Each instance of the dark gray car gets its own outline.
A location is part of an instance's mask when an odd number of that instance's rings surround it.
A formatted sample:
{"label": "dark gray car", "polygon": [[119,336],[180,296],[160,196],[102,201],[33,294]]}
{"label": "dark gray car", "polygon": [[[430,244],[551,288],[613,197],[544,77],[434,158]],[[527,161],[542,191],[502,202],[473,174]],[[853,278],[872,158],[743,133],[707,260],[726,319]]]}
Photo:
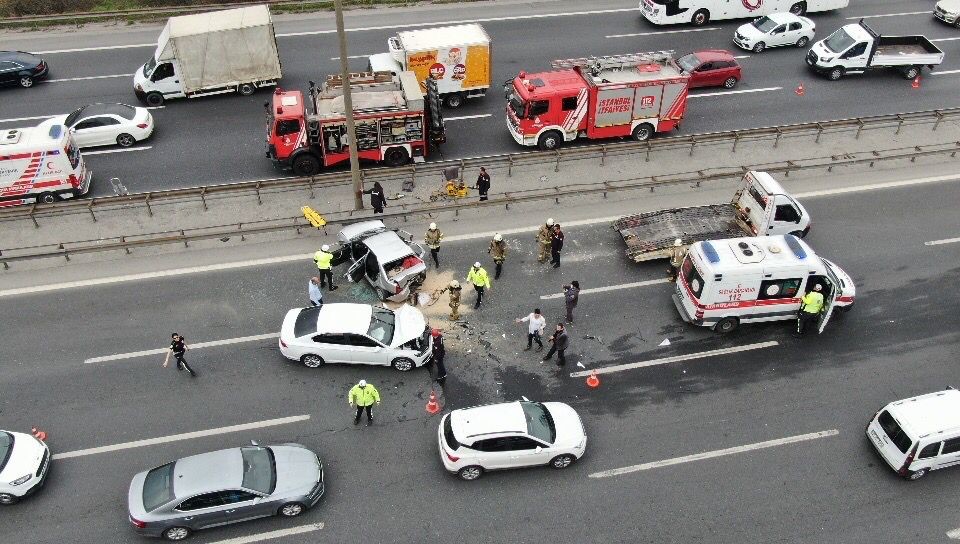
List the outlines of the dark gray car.
{"label": "dark gray car", "polygon": [[314,452],[299,444],[283,444],[270,446],[250,446],[217,451],[184,458],[136,475],[131,482],[128,498],[129,519],[138,534],[175,540],[183,540],[196,530],[276,515],[294,517],[316,504],[324,493],[322,462]]}

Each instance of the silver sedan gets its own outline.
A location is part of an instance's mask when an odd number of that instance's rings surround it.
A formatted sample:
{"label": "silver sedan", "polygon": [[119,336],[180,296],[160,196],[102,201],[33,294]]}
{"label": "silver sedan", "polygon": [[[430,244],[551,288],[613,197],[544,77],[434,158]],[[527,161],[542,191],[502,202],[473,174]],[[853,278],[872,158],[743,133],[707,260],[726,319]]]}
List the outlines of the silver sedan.
{"label": "silver sedan", "polygon": [[175,540],[183,540],[196,530],[276,515],[294,517],[316,504],[324,493],[323,464],[315,453],[300,444],[283,444],[271,446],[256,445],[217,451],[184,458],[136,475],[130,485],[128,499],[129,520],[138,534]]}

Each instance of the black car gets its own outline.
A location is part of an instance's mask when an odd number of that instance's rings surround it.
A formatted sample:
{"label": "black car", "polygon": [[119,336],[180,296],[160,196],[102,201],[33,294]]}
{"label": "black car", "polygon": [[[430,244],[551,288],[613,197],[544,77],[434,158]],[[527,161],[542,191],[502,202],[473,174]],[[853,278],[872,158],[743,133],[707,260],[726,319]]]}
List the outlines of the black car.
{"label": "black car", "polygon": [[48,73],[48,66],[44,60],[32,54],[18,51],[0,51],[0,85],[10,85],[15,84],[25,88],[32,87],[35,81],[46,77]]}

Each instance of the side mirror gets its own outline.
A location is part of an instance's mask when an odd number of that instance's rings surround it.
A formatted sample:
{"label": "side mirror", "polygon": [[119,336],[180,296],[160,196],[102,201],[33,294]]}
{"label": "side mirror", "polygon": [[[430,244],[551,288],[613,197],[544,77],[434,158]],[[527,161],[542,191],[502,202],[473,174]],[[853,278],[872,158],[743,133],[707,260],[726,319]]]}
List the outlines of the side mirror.
{"label": "side mirror", "polygon": [[540,453],[543,451],[543,448],[539,446],[537,446],[535,450],[535,452],[539,454]]}
{"label": "side mirror", "polygon": [[259,446],[259,442],[255,440],[251,440],[250,442],[252,446]]}

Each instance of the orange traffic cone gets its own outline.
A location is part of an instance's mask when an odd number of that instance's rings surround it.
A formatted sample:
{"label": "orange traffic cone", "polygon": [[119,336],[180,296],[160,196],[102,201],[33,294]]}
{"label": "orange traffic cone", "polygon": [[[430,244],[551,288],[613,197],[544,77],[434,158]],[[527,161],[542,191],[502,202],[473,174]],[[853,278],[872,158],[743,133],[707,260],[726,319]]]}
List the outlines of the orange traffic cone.
{"label": "orange traffic cone", "polygon": [[795,94],[798,96],[804,96],[805,91],[804,87],[802,83],[801,82],[795,90]]}
{"label": "orange traffic cone", "polygon": [[920,88],[920,76],[918,75],[913,79],[912,84],[911,83],[912,88],[916,89]]}
{"label": "orange traffic cone", "polygon": [[47,433],[41,430],[39,430],[35,427],[32,427],[31,430],[32,435],[36,438],[41,441],[45,441],[47,437]]}
{"label": "orange traffic cone", "polygon": [[437,414],[440,410],[440,406],[437,401],[435,391],[431,390],[431,392],[428,403],[427,403],[425,408],[428,414]]}
{"label": "orange traffic cone", "polygon": [[600,381],[597,376],[596,371],[592,371],[590,376],[587,378],[586,383],[590,388],[596,388],[600,386]]}

